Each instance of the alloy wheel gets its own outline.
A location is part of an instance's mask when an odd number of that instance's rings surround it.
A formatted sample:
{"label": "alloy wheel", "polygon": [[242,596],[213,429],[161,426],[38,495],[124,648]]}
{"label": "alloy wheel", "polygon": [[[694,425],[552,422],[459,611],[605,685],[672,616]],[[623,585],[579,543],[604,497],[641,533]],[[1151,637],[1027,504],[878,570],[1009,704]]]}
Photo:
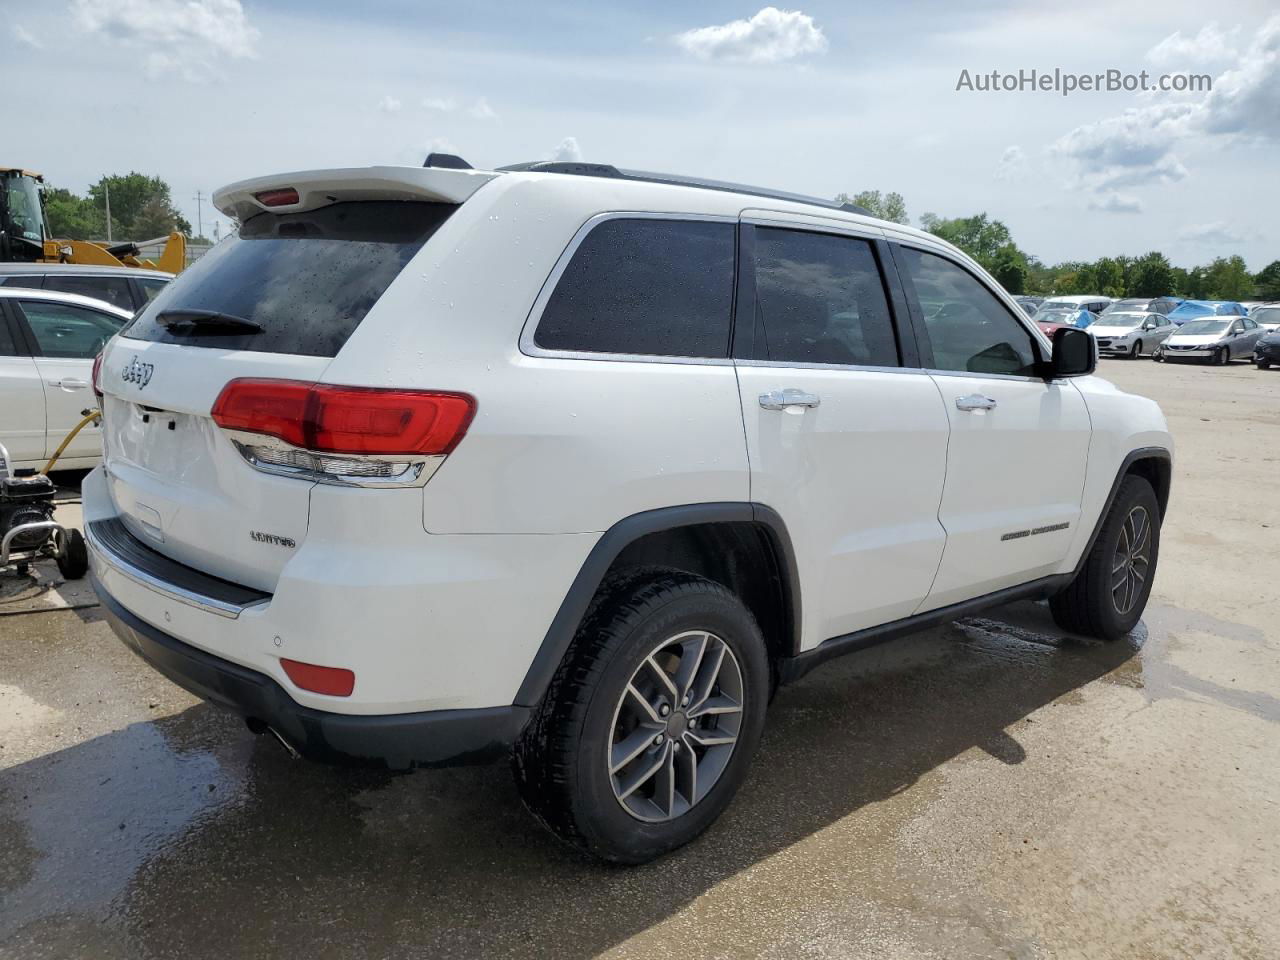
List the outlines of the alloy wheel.
{"label": "alloy wheel", "polygon": [[1117,613],[1123,616],[1132,611],[1140,596],[1149,571],[1151,538],[1150,517],[1145,507],[1136,506],[1129,513],[1122,526],[1112,564],[1111,577],[1111,591],[1113,604]]}
{"label": "alloy wheel", "polygon": [[616,799],[631,816],[646,822],[665,822],[685,814],[708,794],[725,770],[735,749],[743,717],[745,684],[742,671],[732,650],[723,639],[707,631],[687,631],[668,638],[645,657],[628,682],[615,709],[611,738],[605,762]]}

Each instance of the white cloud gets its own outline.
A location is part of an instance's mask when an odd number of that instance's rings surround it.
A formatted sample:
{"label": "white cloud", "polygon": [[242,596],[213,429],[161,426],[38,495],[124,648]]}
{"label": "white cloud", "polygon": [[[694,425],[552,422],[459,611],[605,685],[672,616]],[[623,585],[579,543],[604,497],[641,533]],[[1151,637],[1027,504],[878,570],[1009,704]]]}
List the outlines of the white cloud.
{"label": "white cloud", "polygon": [[1203,26],[1195,36],[1184,36],[1179,30],[1168,36],[1148,51],[1145,56],[1148,61],[1160,66],[1184,69],[1189,66],[1224,62],[1238,56],[1236,43],[1240,30],[1238,26],[1229,31],[1222,31],[1216,22],[1211,21]]}
{"label": "white cloud", "polygon": [[[1075,128],[1056,142],[1051,150],[1076,162],[1081,186],[1103,192],[1125,186],[1176,182],[1189,174],[1174,152],[1180,144],[1208,137],[1280,140],[1280,15],[1271,17],[1254,36],[1247,50],[1236,58],[1233,67],[1215,78],[1212,90],[1198,101],[1158,102],[1130,109],[1119,115]],[[1209,31],[1207,45],[1223,34],[1215,27],[1202,29],[1197,40]],[[1173,49],[1174,34],[1155,48]]]}
{"label": "white cloud", "polygon": [[455,99],[449,98],[424,98],[421,102],[422,107],[428,110],[449,113],[456,111],[458,105]]}
{"label": "white cloud", "polygon": [[379,101],[378,108],[381,112],[392,114],[400,112],[402,105],[400,100],[390,95],[386,95]]}
{"label": "white cloud", "polygon": [[994,176],[997,181],[1012,181],[1018,179],[1025,173],[1027,161],[1025,153],[1019,145],[1010,145],[1002,155]]}
{"label": "white cloud", "polygon": [[498,116],[484,97],[477,99],[468,112],[473,118],[484,120],[494,119]]}
{"label": "white cloud", "polygon": [[221,57],[236,59],[254,57],[259,32],[250,25],[239,0],[117,0],[110,2],[95,0],[72,0],[71,9],[74,24],[80,29],[147,52],[146,70],[153,77],[166,72],[176,72],[190,80],[201,79],[211,71],[213,61]]}
{"label": "white cloud", "polygon": [[828,48],[828,42],[821,28],[815,24],[812,17],[799,11],[783,11],[771,6],[762,9],[749,19],[692,29],[676,35],[673,41],[686,52],[702,60],[718,59],[750,63],[769,63],[789,60],[803,55],[824,53]]}
{"label": "white cloud", "polygon": [[20,43],[35,50],[43,50],[43,43],[20,24],[15,23],[12,27],[12,34]]}
{"label": "white cloud", "polygon": [[556,161],[566,161],[577,162],[582,160],[582,154],[577,139],[571,136],[564,138],[552,153],[550,159]]}
{"label": "white cloud", "polygon": [[1242,235],[1223,221],[1215,221],[1186,227],[1178,231],[1177,236],[1179,240],[1207,246],[1216,245],[1232,245],[1241,243],[1244,239]]}
{"label": "white cloud", "polygon": [[1094,200],[1089,203],[1089,209],[1102,212],[1124,214],[1134,214],[1141,213],[1143,208],[1140,200],[1136,197],[1129,195],[1112,192],[1107,194],[1100,200]]}

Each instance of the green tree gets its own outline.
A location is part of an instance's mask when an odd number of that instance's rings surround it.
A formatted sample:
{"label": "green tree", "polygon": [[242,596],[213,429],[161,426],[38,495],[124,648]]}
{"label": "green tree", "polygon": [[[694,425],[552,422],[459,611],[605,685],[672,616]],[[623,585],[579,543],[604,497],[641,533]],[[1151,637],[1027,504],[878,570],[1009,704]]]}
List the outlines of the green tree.
{"label": "green tree", "polygon": [[985,212],[970,217],[945,219],[926,213],[921,219],[927,231],[959,247],[989,270],[1001,248],[1013,242],[1009,230],[1001,221],[991,220]]}
{"label": "green tree", "polygon": [[1124,296],[1124,268],[1122,263],[1116,259],[1104,257],[1099,259],[1093,266],[1093,276],[1097,286],[1095,290],[1081,292],[1085,293],[1095,293],[1118,298]]}
{"label": "green tree", "polygon": [[883,196],[879,190],[861,192],[851,197],[846,193],[840,193],[834,199],[840,203],[850,203],[865,208],[878,218],[901,224],[910,224],[910,219],[907,212],[905,201],[901,194],[893,192]]}
{"label": "green tree", "polygon": [[129,235],[136,240],[149,239],[164,236],[178,228],[179,216],[169,203],[157,195],[145,204],[134,221],[129,231]]}
{"label": "green tree", "polygon": [[1228,258],[1216,258],[1206,270],[1206,285],[1210,299],[1229,300],[1252,299],[1254,288],[1254,282],[1242,257],[1235,255]]}
{"label": "green tree", "polygon": [[1280,259],[1271,263],[1253,277],[1258,296],[1265,300],[1280,300]]}
{"label": "green tree", "polygon": [[62,188],[46,187],[44,191],[44,207],[52,238],[82,240],[94,239],[105,235],[105,224],[101,213],[91,201]]}
{"label": "green tree", "polygon": [[1183,292],[1187,298],[1199,300],[1210,299],[1208,281],[1205,269],[1201,267],[1196,267],[1187,271],[1185,285]]}
{"label": "green tree", "polygon": [[1028,271],[1026,257],[1011,241],[997,251],[989,269],[993,277],[1011,294],[1021,294],[1025,292]]}
{"label": "green tree", "polygon": [[[138,228],[149,223],[137,223],[147,205],[157,200],[165,212],[163,217],[171,218],[174,225],[179,231],[190,234],[191,226],[172,205],[170,186],[161,177],[132,172],[126,175],[106,175],[89,188],[89,196],[96,207],[105,215],[106,201],[109,194],[113,232],[117,237],[128,237],[132,239],[147,239],[157,234],[143,235]],[[160,215],[154,207],[148,215],[154,219]]]}
{"label": "green tree", "polygon": [[1159,297],[1176,291],[1175,273],[1168,260],[1161,252],[1153,251],[1133,261],[1126,282],[1126,295],[1133,297]]}

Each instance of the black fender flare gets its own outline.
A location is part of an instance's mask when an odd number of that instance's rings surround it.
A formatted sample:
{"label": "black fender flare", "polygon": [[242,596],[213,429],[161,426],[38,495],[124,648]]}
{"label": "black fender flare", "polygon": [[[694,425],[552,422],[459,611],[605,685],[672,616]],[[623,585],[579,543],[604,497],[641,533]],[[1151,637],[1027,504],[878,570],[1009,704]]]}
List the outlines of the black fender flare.
{"label": "black fender flare", "polygon": [[753,502],[710,502],[666,507],[637,513],[616,522],[602,535],[588,555],[565,596],[528,669],[514,700],[515,705],[531,707],[539,703],[561,663],[590,604],[611,565],[627,546],[647,535],[677,528],[707,523],[756,523],[765,530],[777,564],[783,573],[781,587],[792,629],[791,650],[799,650],[801,598],[798,573],[790,535],[780,515],[770,507]]}

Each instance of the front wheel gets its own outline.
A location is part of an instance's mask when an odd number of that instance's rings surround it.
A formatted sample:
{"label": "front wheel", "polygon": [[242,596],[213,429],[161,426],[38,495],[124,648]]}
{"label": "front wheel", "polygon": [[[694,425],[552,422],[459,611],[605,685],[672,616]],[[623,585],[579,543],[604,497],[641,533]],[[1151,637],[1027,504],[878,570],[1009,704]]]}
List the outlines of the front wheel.
{"label": "front wheel", "polygon": [[1157,564],[1160,534],[1159,504],[1150,483],[1143,478],[1129,474],[1122,482],[1114,502],[1083,566],[1069,586],[1049,600],[1056,624],[1069,631],[1111,641],[1124,636],[1139,622],[1150,593]]}
{"label": "front wheel", "polygon": [[1162,347],[1158,347],[1153,351],[1152,358],[1154,362],[1163,362],[1165,358]]}
{"label": "front wheel", "polygon": [[1258,369],[1263,370],[1269,369],[1271,365],[1270,361],[1263,359],[1255,358],[1255,362]]}
{"label": "front wheel", "polygon": [[1142,341],[1138,340],[1134,345],[1130,354],[1130,359],[1138,359],[1142,352]]}
{"label": "front wheel", "polygon": [[1229,358],[1226,348],[1218,348],[1212,355],[1211,363],[1214,365],[1227,365]]}
{"label": "front wheel", "polygon": [[613,862],[644,863],[694,839],[723,812],[741,785],[761,735],[770,684],[764,640],[751,613],[728,588],[689,573],[648,568],[613,578],[602,587],[544,698],[516,748],[513,765],[521,795],[529,809],[559,838],[584,852]]}

